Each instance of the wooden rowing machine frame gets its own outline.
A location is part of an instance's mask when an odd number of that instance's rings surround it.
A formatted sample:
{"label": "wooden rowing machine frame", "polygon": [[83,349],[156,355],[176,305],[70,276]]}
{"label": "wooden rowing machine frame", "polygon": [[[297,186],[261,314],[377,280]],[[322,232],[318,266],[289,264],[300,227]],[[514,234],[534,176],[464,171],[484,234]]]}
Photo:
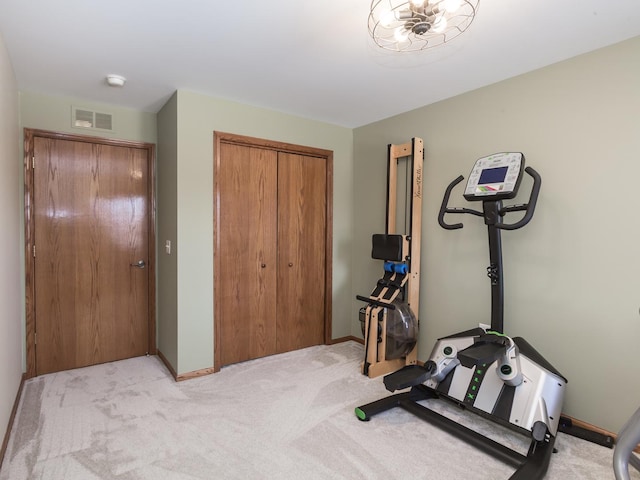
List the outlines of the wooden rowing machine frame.
{"label": "wooden rowing machine frame", "polygon": [[[357,296],[359,300],[368,302],[367,306],[362,308],[359,315],[364,316],[365,358],[361,365],[361,372],[371,378],[397,371],[407,365],[415,365],[417,361],[417,343],[404,358],[386,359],[386,343],[387,313],[398,296],[402,292],[409,307],[419,323],[421,226],[422,214],[424,144],[421,138],[413,138],[410,142],[398,145],[388,144],[387,185],[386,220],[385,235],[402,235],[402,258],[407,267],[407,273],[385,272],[385,278],[392,286],[380,288],[381,280],[369,297]],[[409,223],[403,235],[397,232],[398,163],[405,157],[408,161],[406,174],[411,174],[411,191],[406,193],[411,202],[405,202],[405,209],[410,208]]]}

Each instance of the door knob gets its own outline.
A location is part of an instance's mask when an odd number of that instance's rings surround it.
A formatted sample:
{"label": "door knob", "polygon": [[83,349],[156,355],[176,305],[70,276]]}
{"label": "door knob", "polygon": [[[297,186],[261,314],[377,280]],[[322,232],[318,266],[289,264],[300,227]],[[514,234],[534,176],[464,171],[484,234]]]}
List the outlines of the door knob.
{"label": "door knob", "polygon": [[132,267],[141,268],[145,268],[146,264],[145,264],[144,260],[140,260],[136,263],[131,263],[130,266]]}
{"label": "door knob", "polygon": [[293,263],[290,262],[288,265],[289,267],[293,267]]}

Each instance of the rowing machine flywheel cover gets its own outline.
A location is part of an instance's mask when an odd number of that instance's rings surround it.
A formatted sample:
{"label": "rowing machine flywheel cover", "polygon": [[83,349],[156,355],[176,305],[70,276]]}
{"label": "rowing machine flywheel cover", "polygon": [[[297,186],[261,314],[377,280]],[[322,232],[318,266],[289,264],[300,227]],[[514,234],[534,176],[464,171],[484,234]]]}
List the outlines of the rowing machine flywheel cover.
{"label": "rowing machine flywheel cover", "polygon": [[386,358],[391,359],[402,358],[411,352],[417,343],[418,335],[418,323],[413,312],[407,303],[394,302],[395,309],[386,309],[387,320],[386,325]]}

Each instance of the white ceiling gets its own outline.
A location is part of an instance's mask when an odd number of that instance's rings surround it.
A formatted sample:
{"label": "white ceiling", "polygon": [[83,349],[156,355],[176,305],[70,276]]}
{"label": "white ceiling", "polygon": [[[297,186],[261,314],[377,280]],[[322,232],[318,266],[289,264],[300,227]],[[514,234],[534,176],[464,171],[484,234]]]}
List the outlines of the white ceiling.
{"label": "white ceiling", "polygon": [[[184,89],[348,127],[360,126],[545,66],[640,34],[640,0],[480,0],[478,16],[467,32],[445,46],[429,52],[406,54],[388,53],[374,46],[366,30],[370,0],[255,0],[233,1],[211,0],[0,0],[0,31],[12,62],[20,90],[66,96],[153,112],[157,112],[176,89]],[[104,77],[111,72],[128,78],[124,89],[108,88]]]}

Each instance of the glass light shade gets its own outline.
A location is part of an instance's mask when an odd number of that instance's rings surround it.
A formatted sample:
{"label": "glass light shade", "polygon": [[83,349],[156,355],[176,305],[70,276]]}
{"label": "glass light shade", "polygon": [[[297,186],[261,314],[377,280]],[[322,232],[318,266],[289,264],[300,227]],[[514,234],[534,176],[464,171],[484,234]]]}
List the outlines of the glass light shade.
{"label": "glass light shade", "polygon": [[443,15],[439,15],[434,22],[431,28],[434,33],[441,33],[445,31],[448,25],[448,23],[447,18]]}
{"label": "glass light shade", "polygon": [[369,32],[376,44],[384,49],[400,52],[419,51],[445,44],[463,33],[471,24],[478,10],[480,0],[431,0],[427,1],[409,0],[372,0],[368,22]]}
{"label": "glass light shade", "polygon": [[456,12],[462,5],[462,1],[460,0],[444,0],[443,3],[444,8],[447,12],[452,13]]}
{"label": "glass light shade", "polygon": [[399,44],[401,44],[407,41],[409,36],[409,32],[402,26],[398,27],[394,30],[394,40]]}

